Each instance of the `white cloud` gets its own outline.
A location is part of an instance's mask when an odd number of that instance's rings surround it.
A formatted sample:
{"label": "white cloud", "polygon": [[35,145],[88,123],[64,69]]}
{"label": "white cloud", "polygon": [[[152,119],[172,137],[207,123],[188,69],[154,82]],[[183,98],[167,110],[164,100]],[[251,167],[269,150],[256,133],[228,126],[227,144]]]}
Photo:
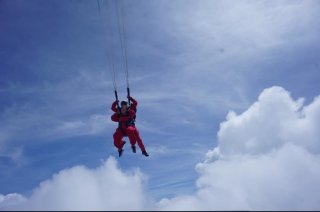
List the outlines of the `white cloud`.
{"label": "white cloud", "polygon": [[245,155],[223,159],[214,162],[198,164],[197,169],[200,174],[200,177],[197,182],[198,190],[195,195],[163,200],[158,204],[159,209],[164,210],[318,210],[320,206],[318,200],[318,195],[320,188],[318,181],[320,174],[320,160],[319,156],[314,155],[304,149],[291,144],[286,144],[285,146],[267,154],[259,156]]}
{"label": "white cloud", "polygon": [[26,198],[18,194],[9,194],[5,196],[0,195],[0,209],[9,210],[9,209],[18,210],[106,210],[140,210],[146,206],[147,199],[144,195],[144,185],[145,177],[141,174],[139,170],[135,170],[131,173],[124,173],[117,167],[116,160],[111,157],[106,161],[98,169],[89,169],[83,166],[78,166],[63,170],[53,176],[52,179],[44,181],[35,189],[30,197]]}
{"label": "white cloud", "polygon": [[272,87],[263,91],[259,97],[259,100],[252,105],[249,109],[242,114],[238,116],[232,111],[227,115],[227,121],[221,123],[219,133],[218,131],[219,145],[222,154],[236,154],[240,153],[259,154],[267,152],[280,147],[285,143],[290,142],[306,148],[310,151],[319,153],[320,147],[319,139],[320,139],[319,127],[320,113],[320,98],[316,97],[310,105],[303,107],[303,98],[295,101],[291,98],[289,93],[281,87]]}
{"label": "white cloud", "polygon": [[4,195],[0,194],[0,210],[8,208],[9,210],[11,207],[15,207],[15,206],[22,203],[26,201],[26,198],[21,195],[22,194],[12,193],[13,194]]}
{"label": "white cloud", "polygon": [[165,199],[158,203],[158,208],[164,210],[295,210],[319,210],[320,206],[318,199],[320,188],[318,181],[320,174],[320,158],[319,154],[320,138],[319,133],[320,115],[320,97],[315,98],[313,102],[303,108],[303,99],[294,101],[286,90],[280,87],[272,87],[263,91],[256,102],[247,110],[238,116],[233,112],[229,112],[226,121],[222,123],[218,134],[219,145],[215,149],[208,151],[206,161],[198,164],[196,168],[200,175],[197,184],[198,190],[195,195]]}

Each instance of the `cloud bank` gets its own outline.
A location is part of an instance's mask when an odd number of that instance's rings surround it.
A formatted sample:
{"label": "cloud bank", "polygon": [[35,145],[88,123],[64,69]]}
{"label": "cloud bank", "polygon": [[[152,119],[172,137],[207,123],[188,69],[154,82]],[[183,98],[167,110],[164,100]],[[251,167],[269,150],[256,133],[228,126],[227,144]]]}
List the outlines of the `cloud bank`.
{"label": "cloud bank", "polygon": [[218,146],[207,153],[207,157],[204,162],[197,164],[196,168],[200,176],[196,183],[198,190],[196,194],[191,196],[178,197],[171,199],[163,199],[158,205],[159,209],[170,210],[320,210],[320,205],[318,198],[320,187],[318,181],[320,174],[320,158],[319,154],[320,140],[319,128],[320,118],[320,96],[316,97],[313,102],[303,107],[303,99],[293,100],[288,91],[280,87],[272,87],[264,90],[260,95],[259,99],[244,112],[239,115],[231,111],[227,116],[227,120],[221,124],[218,134]]}
{"label": "cloud bank", "polygon": [[19,194],[0,195],[0,209],[3,210],[120,210],[140,210],[146,207],[146,199],[143,194],[144,188],[143,182],[145,178],[138,169],[130,173],[122,172],[117,166],[116,161],[112,156],[96,169],[89,169],[83,166],[78,166],[63,170],[56,174],[50,179],[43,182],[34,190],[29,198],[24,197]]}
{"label": "cloud bank", "polygon": [[200,176],[196,182],[197,190],[195,194],[186,196],[177,196],[173,198],[164,198],[157,202],[146,197],[149,191],[145,188],[146,178],[138,169],[130,173],[126,173],[118,168],[115,159],[111,157],[96,169],[91,169],[81,166],[66,169],[53,176],[50,180],[43,182],[35,189],[30,197],[25,197],[19,194],[0,195],[0,209],[11,210],[21,209],[40,210],[145,210],[149,209],[162,210],[320,210],[318,195],[320,191],[320,158],[319,154],[320,146],[320,96],[316,97],[310,104],[304,106],[304,99],[294,100],[286,90],[281,87],[274,86],[263,91],[256,102],[240,115],[230,111],[227,116],[225,121],[221,123],[218,135],[218,146],[208,152],[204,161],[197,164],[196,169]]}

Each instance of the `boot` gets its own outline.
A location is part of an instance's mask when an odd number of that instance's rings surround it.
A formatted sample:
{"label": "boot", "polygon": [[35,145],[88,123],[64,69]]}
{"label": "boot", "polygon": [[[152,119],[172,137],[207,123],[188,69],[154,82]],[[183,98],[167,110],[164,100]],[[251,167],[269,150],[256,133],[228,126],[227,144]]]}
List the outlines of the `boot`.
{"label": "boot", "polygon": [[133,153],[136,153],[136,149],[135,145],[133,145],[131,146]]}
{"label": "boot", "polygon": [[146,150],[145,150],[141,152],[143,153],[142,154],[147,157],[150,155],[146,152]]}
{"label": "boot", "polygon": [[121,157],[124,150],[122,149],[120,150],[118,150],[119,156],[120,157]]}

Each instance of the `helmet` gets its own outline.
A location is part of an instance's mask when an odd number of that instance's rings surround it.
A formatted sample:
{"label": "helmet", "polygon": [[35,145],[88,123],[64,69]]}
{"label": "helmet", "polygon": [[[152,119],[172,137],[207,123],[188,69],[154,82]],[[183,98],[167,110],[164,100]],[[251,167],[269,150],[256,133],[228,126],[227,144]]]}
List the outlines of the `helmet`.
{"label": "helmet", "polygon": [[127,105],[127,102],[125,101],[121,101],[121,106],[126,105]]}

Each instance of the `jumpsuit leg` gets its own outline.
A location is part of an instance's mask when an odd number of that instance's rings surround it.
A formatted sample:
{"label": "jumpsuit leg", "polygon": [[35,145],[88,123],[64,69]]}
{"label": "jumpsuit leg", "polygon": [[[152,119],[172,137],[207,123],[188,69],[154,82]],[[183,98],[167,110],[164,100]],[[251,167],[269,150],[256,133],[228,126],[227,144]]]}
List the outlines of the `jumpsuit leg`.
{"label": "jumpsuit leg", "polygon": [[129,126],[128,128],[127,126],[126,133],[130,141],[130,143],[133,147],[135,145],[136,141],[135,132],[134,134],[135,128],[133,126]]}
{"label": "jumpsuit leg", "polygon": [[121,139],[123,139],[123,135],[120,129],[118,128],[114,134],[113,135],[114,141],[114,145],[118,150],[119,151],[121,150],[124,144],[124,141]]}
{"label": "jumpsuit leg", "polygon": [[141,150],[141,151],[145,151],[145,147],[141,138],[139,132],[137,128],[135,128],[134,132],[138,145]]}

